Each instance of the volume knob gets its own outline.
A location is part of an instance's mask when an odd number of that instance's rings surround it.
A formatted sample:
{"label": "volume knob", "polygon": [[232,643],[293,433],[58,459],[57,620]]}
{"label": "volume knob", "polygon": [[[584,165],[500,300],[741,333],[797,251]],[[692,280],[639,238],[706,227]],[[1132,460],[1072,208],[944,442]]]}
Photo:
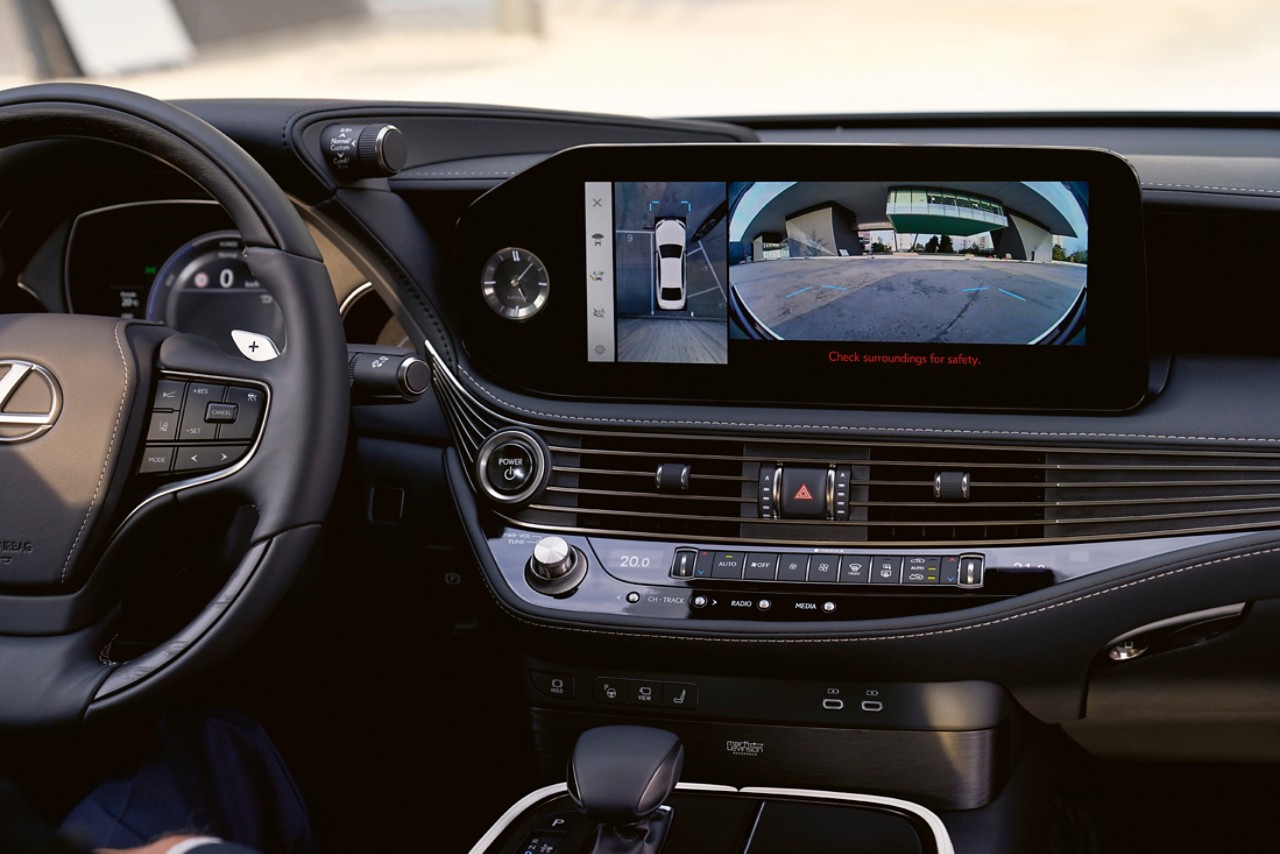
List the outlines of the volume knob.
{"label": "volume knob", "polygon": [[552,536],[541,539],[535,546],[526,568],[526,578],[534,589],[546,595],[561,595],[574,590],[585,576],[587,560],[583,554],[560,537]]}
{"label": "volume knob", "polygon": [[532,572],[548,580],[558,579],[568,574],[573,570],[577,558],[573,549],[562,537],[545,537],[535,545],[532,562]]}

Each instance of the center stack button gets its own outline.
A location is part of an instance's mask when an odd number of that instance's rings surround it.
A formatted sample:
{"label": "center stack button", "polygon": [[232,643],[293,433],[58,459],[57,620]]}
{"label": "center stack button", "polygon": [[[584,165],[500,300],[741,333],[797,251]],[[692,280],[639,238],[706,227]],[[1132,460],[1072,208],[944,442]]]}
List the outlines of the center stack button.
{"label": "center stack button", "polygon": [[785,518],[807,519],[824,519],[828,517],[827,498],[827,481],[828,469],[824,467],[783,466],[779,492],[781,516]]}

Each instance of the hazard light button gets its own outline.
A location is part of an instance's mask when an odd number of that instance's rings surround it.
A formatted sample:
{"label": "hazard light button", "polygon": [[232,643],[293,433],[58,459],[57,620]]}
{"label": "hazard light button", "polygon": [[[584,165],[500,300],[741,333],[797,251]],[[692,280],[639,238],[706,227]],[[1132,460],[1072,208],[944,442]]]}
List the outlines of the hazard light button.
{"label": "hazard light button", "polygon": [[827,500],[827,486],[828,468],[784,466],[779,489],[781,517],[786,518],[806,518],[813,519],[828,518]]}

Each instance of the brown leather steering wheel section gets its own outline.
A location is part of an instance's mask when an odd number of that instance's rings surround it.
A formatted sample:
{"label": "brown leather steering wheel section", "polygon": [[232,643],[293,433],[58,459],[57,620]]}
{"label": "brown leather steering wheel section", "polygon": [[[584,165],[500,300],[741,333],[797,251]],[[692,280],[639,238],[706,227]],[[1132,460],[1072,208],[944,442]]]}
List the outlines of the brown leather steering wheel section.
{"label": "brown leather steering wheel section", "polygon": [[[348,405],[345,343],[328,276],[306,226],[281,190],[251,157],[210,125],[171,105],[129,92],[89,85],[51,83],[0,93],[0,148],[61,138],[96,140],[135,149],[168,164],[197,183],[228,211],[245,241],[248,267],[278,303],[284,320],[285,346],[278,359],[257,363],[227,355],[205,339],[134,320],[68,315],[0,315],[0,659],[0,728],[70,723],[102,710],[122,708],[222,659],[253,633],[282,597],[312,545],[333,498],[345,445]],[[257,518],[248,545],[228,581],[198,617],[164,645],[121,666],[98,658],[111,630],[118,590],[101,569],[115,546],[150,506],[204,499],[213,495],[255,508]],[[244,462],[224,472],[165,483],[140,499],[135,475],[157,380],[213,377],[268,390],[270,407]]]}

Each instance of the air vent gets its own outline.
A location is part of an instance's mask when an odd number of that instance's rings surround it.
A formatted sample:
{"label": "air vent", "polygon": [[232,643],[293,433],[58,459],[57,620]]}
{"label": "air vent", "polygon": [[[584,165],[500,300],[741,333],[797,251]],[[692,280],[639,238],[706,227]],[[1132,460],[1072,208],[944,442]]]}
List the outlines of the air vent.
{"label": "air vent", "polygon": [[1280,460],[1273,456],[1197,453],[1103,453],[1085,451],[1068,453],[1052,452],[1046,454],[1046,500],[1051,503],[1052,522],[1046,525],[1045,536],[1050,539],[1086,537],[1096,539],[1209,531],[1249,530],[1280,525]]}
{"label": "air vent", "polygon": [[[700,542],[831,545],[965,546],[987,544],[1096,540],[1239,531],[1280,527],[1280,455],[1221,451],[1089,448],[928,442],[821,441],[805,438],[688,434],[554,427],[530,423],[552,449],[552,474],[546,492],[529,508],[502,511],[511,522],[535,529]],[[846,465],[851,473],[848,520],[767,519],[758,517],[758,486],[761,467]],[[484,437],[513,422],[480,404],[437,365],[436,387],[461,452],[471,464]]]}

